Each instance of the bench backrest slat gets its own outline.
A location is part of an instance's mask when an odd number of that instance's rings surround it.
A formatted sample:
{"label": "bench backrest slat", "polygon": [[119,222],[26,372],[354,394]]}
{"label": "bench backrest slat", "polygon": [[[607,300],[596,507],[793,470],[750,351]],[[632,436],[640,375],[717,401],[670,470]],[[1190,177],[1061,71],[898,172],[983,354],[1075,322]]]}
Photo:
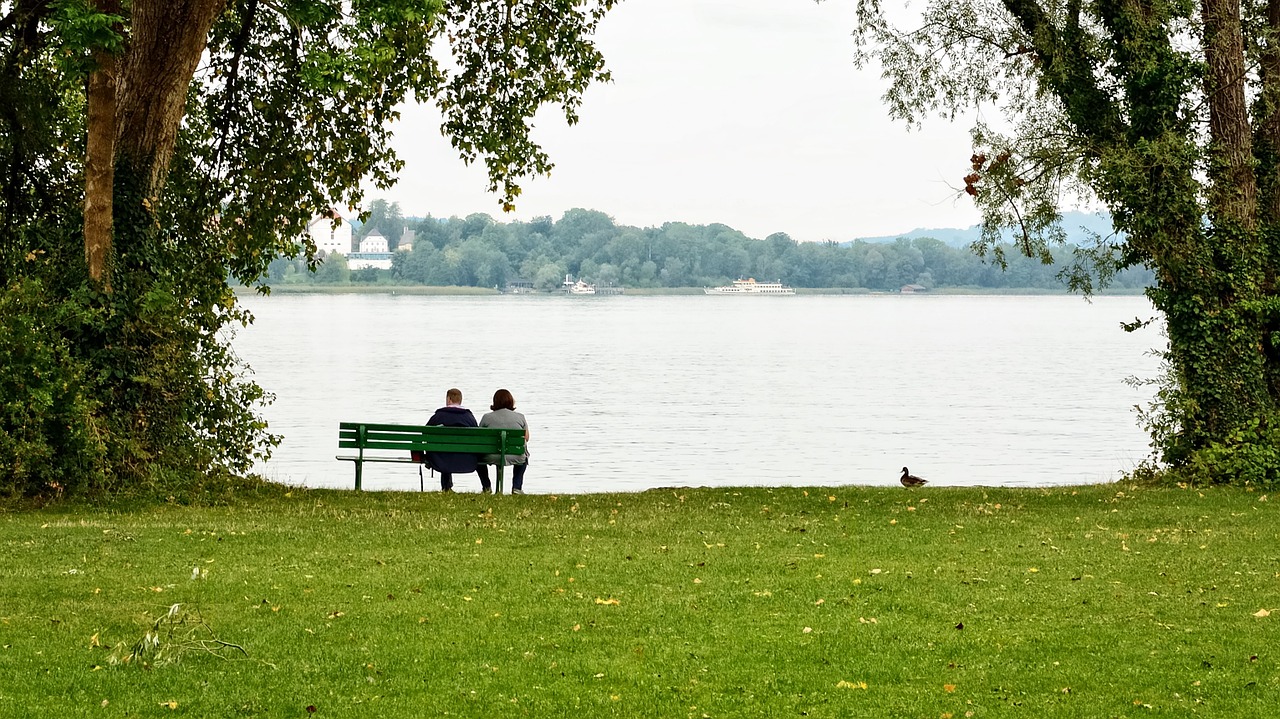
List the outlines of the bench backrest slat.
{"label": "bench backrest slat", "polygon": [[482,454],[522,454],[525,450],[523,431],[516,429],[454,427],[411,425],[366,424],[342,422],[339,431],[339,447],[349,449],[378,449],[385,450],[451,452]]}

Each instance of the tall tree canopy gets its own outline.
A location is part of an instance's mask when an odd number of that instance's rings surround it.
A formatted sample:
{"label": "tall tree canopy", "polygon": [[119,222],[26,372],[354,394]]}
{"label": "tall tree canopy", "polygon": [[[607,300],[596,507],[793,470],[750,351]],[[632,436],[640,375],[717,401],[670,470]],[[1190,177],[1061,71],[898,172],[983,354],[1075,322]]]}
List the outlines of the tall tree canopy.
{"label": "tall tree canopy", "polygon": [[388,240],[389,248],[393,251],[398,245],[399,239],[406,227],[406,222],[403,216],[398,202],[390,203],[382,199],[375,199],[369,205],[366,217],[357,234],[357,238],[362,239],[376,230]]}
{"label": "tall tree canopy", "polygon": [[530,137],[531,120],[540,107],[557,104],[572,123],[584,88],[608,76],[590,36],[613,0],[0,0],[0,362],[0,491],[31,493],[128,486],[180,477],[240,475],[275,442],[255,412],[264,392],[243,377],[224,330],[248,318],[237,306],[227,278],[255,284],[275,256],[312,255],[304,230],[308,219],[330,207],[358,205],[364,180],[386,187],[401,165],[390,148],[390,124],[404,100],[434,101],[444,113],[443,130],[466,161],[483,161],[502,206],[514,204],[520,177],[550,170],[550,159]]}
{"label": "tall tree canopy", "polygon": [[1280,0],[960,0],[930,0],[917,24],[906,30],[891,22],[879,0],[858,1],[859,61],[878,61],[890,83],[885,99],[892,115],[915,124],[933,112],[950,118],[979,106],[996,107],[1003,121],[996,127],[980,124],[973,130],[974,150],[964,187],[982,210],[992,239],[1001,226],[1018,230],[1022,252],[1038,256],[1059,239],[1058,208],[1073,199],[1105,203],[1118,230],[1081,257],[1106,273],[1138,264],[1154,270],[1156,280],[1147,294],[1162,315],[1168,338],[1167,372],[1150,425],[1160,458],[1185,475],[1219,481],[1280,482],[1280,300],[1277,285],[1280,255]]}

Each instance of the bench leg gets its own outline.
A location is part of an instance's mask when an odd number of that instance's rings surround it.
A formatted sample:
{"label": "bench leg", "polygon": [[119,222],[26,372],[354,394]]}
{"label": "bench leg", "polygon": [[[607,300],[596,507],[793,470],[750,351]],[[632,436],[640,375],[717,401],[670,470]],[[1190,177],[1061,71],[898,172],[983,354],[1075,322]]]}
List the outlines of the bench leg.
{"label": "bench leg", "polygon": [[355,466],[355,491],[362,491],[362,461],[358,460],[354,462]]}
{"label": "bench leg", "polygon": [[500,462],[497,466],[497,472],[495,488],[495,493],[499,495],[502,494],[503,490],[504,464]]}

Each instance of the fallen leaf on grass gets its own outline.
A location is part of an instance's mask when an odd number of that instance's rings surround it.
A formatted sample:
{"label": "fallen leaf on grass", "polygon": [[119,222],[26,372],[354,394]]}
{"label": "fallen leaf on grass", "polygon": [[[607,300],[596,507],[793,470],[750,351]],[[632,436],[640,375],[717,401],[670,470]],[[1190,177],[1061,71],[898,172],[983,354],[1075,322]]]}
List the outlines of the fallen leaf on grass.
{"label": "fallen leaf on grass", "polygon": [[836,683],[836,688],[849,689],[856,689],[865,690],[869,687],[866,682],[862,681],[853,682],[842,680]]}
{"label": "fallen leaf on grass", "polygon": [[594,602],[598,605],[620,605],[620,601],[615,598],[604,599],[597,597]]}
{"label": "fallen leaf on grass", "polygon": [[1264,618],[1270,616],[1270,611],[1264,608],[1256,612],[1252,616],[1260,618]]}
{"label": "fallen leaf on grass", "polygon": [[950,693],[954,692],[956,688],[956,684],[944,684],[943,687],[944,692]]}
{"label": "fallen leaf on grass", "polygon": [[160,702],[158,706],[166,707],[171,710],[176,710],[178,706],[178,702],[170,700],[166,702]]}
{"label": "fallen leaf on grass", "polygon": [[807,634],[812,632],[813,631],[811,627],[810,627],[805,626],[802,630],[802,634],[803,633]]}

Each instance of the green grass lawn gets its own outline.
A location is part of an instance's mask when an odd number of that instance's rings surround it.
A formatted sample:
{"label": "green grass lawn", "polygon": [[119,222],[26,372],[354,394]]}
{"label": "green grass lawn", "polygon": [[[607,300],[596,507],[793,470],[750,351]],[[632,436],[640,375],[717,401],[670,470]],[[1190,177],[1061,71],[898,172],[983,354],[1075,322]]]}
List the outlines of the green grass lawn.
{"label": "green grass lawn", "polygon": [[[491,496],[286,490],[226,506],[66,507],[0,515],[0,717],[236,717],[523,717],[1025,717],[1271,716],[1280,705],[1280,499],[1238,490],[1148,489],[1124,485],[1049,489],[751,488],[658,490],[637,494]],[[126,664],[119,661],[175,603],[180,604],[161,642]],[[188,635],[240,645],[215,653],[183,641]],[[212,634],[192,634],[197,612]]]}

